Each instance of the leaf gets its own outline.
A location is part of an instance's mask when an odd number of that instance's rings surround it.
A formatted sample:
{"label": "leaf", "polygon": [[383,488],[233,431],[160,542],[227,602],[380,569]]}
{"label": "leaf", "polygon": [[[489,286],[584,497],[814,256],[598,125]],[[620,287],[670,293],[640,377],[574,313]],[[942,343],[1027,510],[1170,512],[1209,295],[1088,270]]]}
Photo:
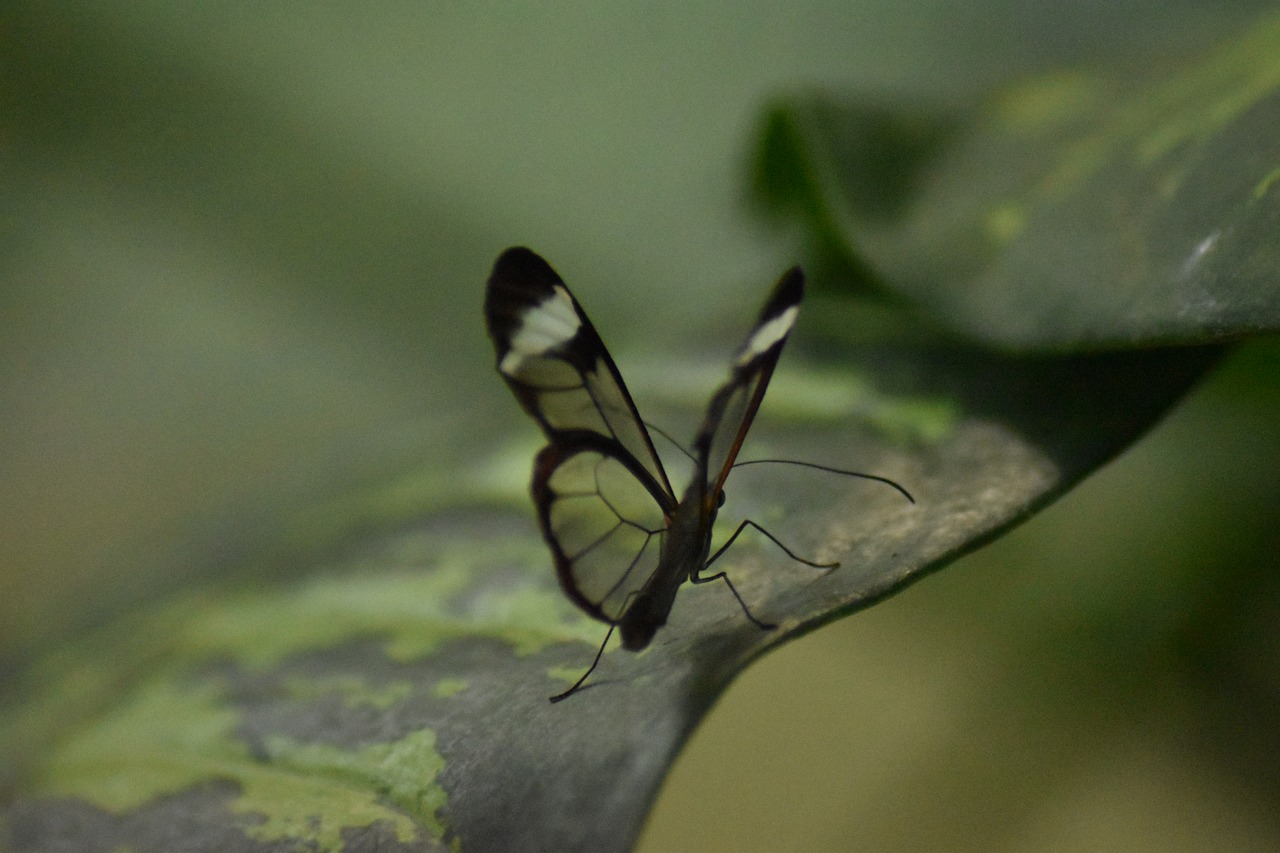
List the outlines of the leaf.
{"label": "leaf", "polygon": [[[800,469],[749,467],[730,477],[723,527],[732,530],[732,512],[754,517],[802,555],[843,564],[826,574],[789,561],[760,536],[740,542],[723,561],[753,612],[782,626],[766,633],[751,625],[723,587],[682,589],[668,624],[644,654],[608,650],[588,689],[555,706],[546,701],[585,669],[603,633],[560,595],[524,493],[535,439],[526,425],[528,451],[471,446],[462,465],[435,445],[428,510],[370,531],[366,521],[405,501],[396,487],[299,522],[314,543],[334,541],[317,517],[342,525],[348,542],[316,559],[264,557],[252,585],[241,579],[158,601],[33,666],[0,720],[4,793],[0,845],[21,850],[628,849],[674,755],[725,686],[750,660],[787,640],[893,593],[1026,517],[1131,443],[1216,360],[1218,347],[1015,358],[903,332],[905,319],[842,299],[813,299],[764,404],[743,458],[786,456],[892,476],[915,493],[915,506],[881,486]],[[985,277],[1023,255],[1062,248],[1039,231],[1087,203],[1148,196],[1117,151],[1136,150],[1137,131],[1111,116],[1090,82],[1082,108],[1072,96],[1014,101],[1059,110],[1024,112],[1021,134],[996,137],[1009,123],[958,125],[956,116],[881,111],[860,127],[884,130],[855,158],[822,160],[846,172],[836,180],[795,157],[796,198],[827,219],[828,238],[869,277],[917,298],[945,319],[1011,346],[1048,318],[1060,325],[1027,346],[1170,339],[1157,323],[1120,335],[1105,322],[1116,317],[1089,304],[1045,307],[1053,282],[1010,280],[1026,290],[976,300]],[[1182,196],[1216,215],[1239,211],[1239,230],[1220,239],[1222,257],[1275,201],[1266,174],[1253,185],[1258,205],[1213,207],[1213,192]],[[1070,152],[1093,150],[1067,133],[1076,126],[1108,144],[1054,196],[1041,185]],[[1101,203],[1093,232],[1088,216],[1061,240],[1086,254],[1109,245],[1117,214]],[[1235,122],[1252,111],[1209,114],[1210,131],[1170,150],[1184,155],[1241,139]],[[480,405],[435,421],[468,438],[488,434],[487,411]],[[650,383],[674,404],[696,372],[683,362]],[[1104,281],[1159,295],[1169,289],[1141,265]],[[1247,315],[1246,293],[1224,286],[1215,293]],[[1149,217],[1135,219],[1154,247],[1170,251]],[[443,314],[448,343],[466,339],[466,326]],[[1199,329],[1223,338],[1252,326],[1212,327],[1192,313]],[[861,189],[845,208],[837,191],[856,175]],[[355,261],[338,279],[378,280]],[[1117,250],[1085,260],[1115,272]],[[843,110],[834,109],[830,128],[854,128]],[[406,290],[422,288],[417,274],[398,279]],[[1207,96],[1173,105],[1232,103]],[[1172,217],[1176,208],[1151,202],[1150,211]],[[300,146],[308,175],[314,147]],[[1087,262],[1072,272],[1096,281]],[[175,564],[172,577],[196,576]]]}
{"label": "leaf", "polygon": [[1053,350],[1228,340],[1280,328],[1280,23],[1280,15],[1270,14],[1246,33],[1200,59],[1155,78],[1066,71],[1017,85],[968,112],[928,107],[885,109],[873,104],[819,97],[787,99],[768,111],[757,164],[756,188],[770,210],[803,219],[815,241],[865,280],[899,294],[966,335],[1012,349]]}
{"label": "leaf", "polygon": [[[725,514],[739,507],[803,554],[843,563],[826,574],[789,561],[765,541],[735,545],[725,565],[753,612],[782,625],[770,633],[756,629],[719,585],[682,589],[669,623],[644,654],[609,650],[587,689],[557,705],[546,701],[585,669],[604,631],[563,600],[526,505],[465,500],[426,519],[361,540],[298,578],[242,589],[198,592],[120,622],[77,648],[46,659],[30,680],[37,688],[3,720],[6,787],[20,791],[4,815],[13,849],[379,849],[629,849],[671,760],[709,706],[743,665],[775,645],[892,593],[1023,518],[1132,441],[1215,360],[1211,348],[1016,360],[947,346],[876,345],[805,357],[801,346],[787,355],[743,456],[786,455],[893,476],[915,493],[916,506],[880,485],[797,468],[753,466],[730,476]],[[480,468],[459,473],[460,483],[486,476]]]}

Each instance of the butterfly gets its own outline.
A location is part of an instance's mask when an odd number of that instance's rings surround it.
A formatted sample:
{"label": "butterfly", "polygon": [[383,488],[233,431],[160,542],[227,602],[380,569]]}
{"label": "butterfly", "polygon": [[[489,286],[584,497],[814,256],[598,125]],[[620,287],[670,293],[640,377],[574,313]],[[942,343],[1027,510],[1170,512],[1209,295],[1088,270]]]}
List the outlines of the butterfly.
{"label": "butterfly", "polygon": [[[757,321],[731,363],[729,379],[716,390],[692,446],[693,477],[680,498],[672,488],[649,433],[607,348],[562,279],[543,258],[527,248],[513,247],[500,254],[488,281],[484,308],[488,331],[496,349],[497,369],[525,411],[537,422],[549,441],[535,458],[531,490],[542,535],[552,554],[559,582],[568,598],[590,616],[610,625],[605,645],[616,627],[625,649],[643,650],[666,621],[679,587],[686,581],[699,584],[723,580],[751,622],[764,629],[776,627],[755,618],[724,571],[702,575],[748,525],[756,528],[796,560],[823,569],[837,566],[802,560],[756,523],[746,519],[719,549],[711,555],[712,529],[724,497],[723,486],[761,403],[802,301],[805,281],[798,266],[784,273],[766,300]],[[570,689],[552,698],[553,703],[577,691],[599,662],[604,644],[589,669]]]}

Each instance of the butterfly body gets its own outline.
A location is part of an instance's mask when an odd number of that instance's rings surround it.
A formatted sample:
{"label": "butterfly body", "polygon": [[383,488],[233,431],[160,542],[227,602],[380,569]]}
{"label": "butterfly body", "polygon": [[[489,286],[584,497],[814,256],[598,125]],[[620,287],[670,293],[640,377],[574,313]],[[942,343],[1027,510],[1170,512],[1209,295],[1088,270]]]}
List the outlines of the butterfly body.
{"label": "butterfly body", "polygon": [[519,247],[506,250],[497,260],[487,286],[485,309],[487,326],[495,346],[498,370],[526,412],[537,422],[549,441],[536,458],[531,489],[543,537],[552,553],[562,590],[585,613],[620,630],[625,649],[643,650],[667,619],[680,585],[722,579],[743,603],[723,572],[708,578],[700,574],[724,549],[711,556],[712,529],[724,497],[723,486],[762,399],[803,297],[803,277],[798,269],[789,270],[776,285],[730,368],[730,377],[714,394],[692,447],[693,477],[678,499],[617,368],[593,326],[556,272],[534,252]]}
{"label": "butterfly body", "polygon": [[670,519],[657,566],[649,582],[637,595],[618,623],[624,648],[635,651],[646,647],[660,627],[665,624],[679,587],[687,580],[696,579],[708,560],[717,507],[714,503],[708,507],[701,481],[695,477]]}

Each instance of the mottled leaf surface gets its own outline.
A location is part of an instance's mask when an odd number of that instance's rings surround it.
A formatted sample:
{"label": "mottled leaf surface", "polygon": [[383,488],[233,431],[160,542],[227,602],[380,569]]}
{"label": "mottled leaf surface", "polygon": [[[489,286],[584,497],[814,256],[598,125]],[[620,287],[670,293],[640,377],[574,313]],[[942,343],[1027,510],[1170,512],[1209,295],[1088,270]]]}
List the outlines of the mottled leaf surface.
{"label": "mottled leaf surface", "polygon": [[1012,350],[1058,350],[1227,340],[1280,328],[1280,84],[1280,16],[1269,15],[1242,34],[1205,54],[1125,73],[1066,71],[1014,85],[972,108],[890,107],[852,97],[810,96],[780,101],[766,118],[758,164],[757,185],[773,210],[802,218],[821,246],[885,288],[926,307],[929,315],[963,333]]}
{"label": "mottled leaf surface", "polygon": [[[325,208],[310,201],[370,167],[329,151],[368,150],[350,131],[384,125],[345,111],[333,147],[271,136],[297,155],[295,196],[255,135],[236,135],[244,93],[201,65],[187,77],[141,50],[117,66],[100,58],[117,40],[104,28],[73,29],[94,51],[54,74],[55,103],[19,139],[24,157],[54,151],[92,174],[130,175],[136,150],[155,160],[123,194],[170,223],[169,185],[237,216],[211,217],[207,233],[257,235],[284,221],[282,257],[304,257],[303,276],[383,299],[434,369],[410,394],[432,401],[425,494],[386,488],[322,507],[276,538],[307,546],[283,560],[280,548],[217,581],[181,562],[98,584],[164,590],[105,627],[31,663],[0,714],[0,847],[18,850],[628,850],[675,754],[732,677],[770,648],[885,597],[1024,519],[1133,442],[1215,362],[1221,341],[1276,327],[1277,19],[1271,18],[1207,55],[1137,75],[1069,74],[1022,84],[976,109],[807,99],[784,103],[769,113],[760,184],[777,208],[801,217],[826,254],[810,268],[818,282],[838,271],[897,295],[915,311],[863,305],[838,288],[813,293],[740,458],[787,457],[893,477],[915,495],[914,506],[886,487],[802,468],[755,466],[730,475],[721,531],[750,516],[807,558],[842,563],[827,573],[794,562],[749,531],[722,562],[754,614],[781,627],[766,633],[749,623],[723,585],[682,589],[668,624],[642,654],[609,649],[586,690],[555,706],[546,701],[584,671],[605,631],[560,594],[527,497],[529,465],[540,441],[490,374],[497,415],[473,383],[486,349],[478,310],[486,255],[448,248],[460,230],[490,240],[500,206],[468,208],[485,168],[429,167],[460,183],[429,215],[401,176],[369,183],[368,214],[333,195]],[[673,352],[649,375],[624,350],[614,353],[647,418],[695,423],[725,367]],[[251,17],[242,27],[274,95],[249,111],[309,128],[292,85],[336,64],[275,67],[276,37]],[[243,402],[265,358],[208,408],[176,408],[175,422],[214,421]],[[602,258],[669,233],[614,226],[594,198],[577,203],[584,219],[619,234]],[[82,264],[86,272],[154,233],[148,228],[107,232]],[[504,148],[496,163],[533,163],[500,188],[504,202],[542,180],[541,163]],[[253,474],[297,439],[302,417],[276,443],[244,441]],[[240,354],[281,336],[266,324],[252,335],[209,335]],[[208,543],[207,553],[270,537],[237,529]],[[398,156],[403,139],[433,138],[427,121],[379,142]],[[709,339],[741,334],[710,312],[695,325]],[[212,390],[178,372],[169,384],[203,400]],[[434,285],[468,279],[474,269],[475,302]],[[139,45],[167,58],[169,37],[133,35]],[[550,176],[539,199],[564,199],[569,182]],[[130,261],[110,284],[130,281],[155,264]],[[23,194],[30,209],[50,188],[29,176]],[[532,100],[522,91],[490,108],[495,116]],[[198,156],[171,157],[170,139],[190,141]],[[59,268],[54,250],[29,261],[30,269]],[[418,49],[416,41],[386,61],[389,74]],[[212,74],[215,96],[185,100]],[[438,295],[415,315],[406,294]],[[182,342],[207,326],[179,318]],[[31,62],[26,89],[49,85]],[[258,316],[261,306],[238,304],[226,314]],[[351,214],[345,231],[328,220],[339,209]],[[97,186],[76,169],[66,186]],[[196,20],[190,33],[228,36]],[[343,47],[351,28],[328,19]],[[173,362],[143,349],[140,364]],[[163,386],[148,369],[139,388]],[[378,104],[361,89],[351,104]],[[934,337],[937,326],[968,336]]]}
{"label": "mottled leaf surface", "polygon": [[781,455],[868,470],[895,478],[915,493],[916,506],[882,486],[799,468],[755,465],[730,476],[724,520],[748,514],[803,553],[843,565],[825,573],[791,562],[762,540],[737,545],[725,562],[752,611],[782,626],[768,633],[752,626],[720,585],[683,589],[667,626],[643,654],[609,650],[588,689],[557,706],[547,702],[588,664],[604,630],[576,612],[560,594],[515,473],[509,502],[474,503],[352,544],[291,581],[195,593],[116,624],[97,638],[42,662],[33,698],[4,721],[5,766],[18,795],[4,815],[9,844],[19,850],[200,849],[237,850],[628,849],[676,750],[735,673],[768,648],[887,595],[1023,518],[1138,436],[1214,359],[1209,350],[1169,350],[1068,358],[1012,359],[949,347],[806,347],[801,343],[779,371],[745,456]]}

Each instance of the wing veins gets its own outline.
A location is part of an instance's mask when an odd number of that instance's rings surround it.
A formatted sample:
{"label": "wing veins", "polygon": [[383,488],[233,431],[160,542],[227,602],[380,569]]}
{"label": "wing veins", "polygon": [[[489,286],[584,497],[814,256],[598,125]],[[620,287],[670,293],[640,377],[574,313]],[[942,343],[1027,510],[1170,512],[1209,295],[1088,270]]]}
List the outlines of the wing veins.
{"label": "wing veins", "polygon": [[[617,520],[607,531],[583,548],[571,555],[565,552],[565,556],[570,564],[570,573],[573,564],[596,548],[602,545],[624,526],[634,529],[645,535],[644,541],[636,551],[627,568],[599,599],[601,605],[612,597],[626,582],[645,554],[655,536],[666,532],[666,527],[651,529],[629,518],[614,505],[604,494],[604,490],[599,481],[599,465],[592,474],[596,484],[596,491],[577,493],[573,496],[596,498],[610,511]],[[624,605],[619,611],[619,615],[627,610]],[[558,493],[558,497],[566,497],[567,493]]]}
{"label": "wing veins", "polygon": [[625,523],[620,519],[603,534],[573,554],[565,553],[566,558],[572,563],[578,560],[592,551],[613,536]]}
{"label": "wing veins", "polygon": [[[485,306],[486,322],[497,349],[499,373],[510,383],[522,405],[555,444],[568,429],[587,428],[613,440],[619,449],[625,451],[647,474],[670,498],[661,502],[664,507],[676,500],[660,457],[608,349],[563,280],[546,261],[525,247],[512,247],[501,254],[488,281]],[[566,399],[558,405],[550,405],[543,395],[554,393],[585,393],[586,399]],[[543,384],[569,381],[568,372],[577,376],[579,384]],[[580,420],[591,410],[590,424]]]}
{"label": "wing veins", "polygon": [[781,277],[767,299],[756,322],[733,363],[730,379],[715,392],[695,443],[699,464],[695,474],[706,482],[710,480],[711,455],[728,408],[736,393],[750,394],[743,406],[732,441],[715,462],[718,467],[714,474],[715,480],[708,483],[708,497],[713,500],[720,493],[760,406],[796,316],[799,304],[803,297],[803,275],[798,268],[792,268]]}
{"label": "wing veins", "polygon": [[[685,560],[686,543],[662,538],[667,534],[688,537],[696,530],[709,533],[724,484],[760,406],[796,316],[803,293],[803,276],[796,267],[779,279],[731,366],[729,379],[713,394],[693,446],[696,483],[684,492],[687,509],[675,495],[650,434],[608,349],[568,288],[547,262],[528,249],[518,247],[502,252],[489,279],[485,303],[486,322],[498,354],[498,371],[549,440],[535,460],[532,490],[541,530],[555,560],[558,578],[567,596],[592,616],[615,625],[621,623],[637,601],[650,601],[638,616],[652,621],[644,640],[664,621],[670,598],[649,598],[655,579],[673,571],[662,559]],[[633,554],[621,573],[605,546]]]}
{"label": "wing veins", "polygon": [[[608,588],[607,593],[601,598],[601,603],[608,600],[621,588],[636,568],[649,546],[654,535],[660,535],[660,532],[647,532],[644,544],[640,547],[624,572],[619,576],[618,581]],[[628,601],[637,596],[642,589],[648,585],[648,578],[638,589],[632,591],[619,609],[618,615],[619,619],[625,613],[629,606]],[[657,573],[658,562],[652,575]]]}

